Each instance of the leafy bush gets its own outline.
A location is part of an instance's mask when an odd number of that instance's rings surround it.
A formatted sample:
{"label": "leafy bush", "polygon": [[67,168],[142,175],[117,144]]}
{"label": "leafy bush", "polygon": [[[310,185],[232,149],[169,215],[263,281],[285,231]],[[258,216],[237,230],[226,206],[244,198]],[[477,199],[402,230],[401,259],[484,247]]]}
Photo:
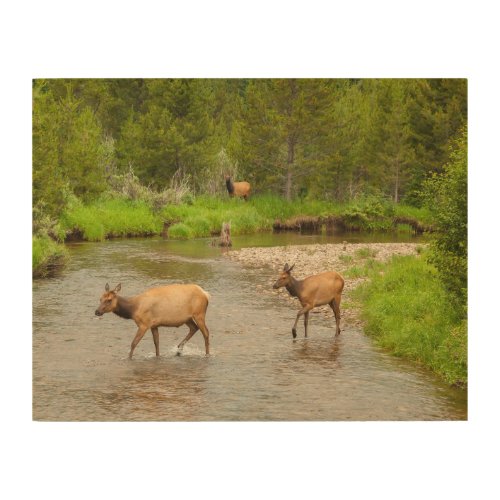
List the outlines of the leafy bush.
{"label": "leafy bush", "polygon": [[435,175],[426,183],[426,203],[433,213],[437,230],[434,241],[432,243],[430,261],[437,267],[440,276],[446,287],[461,304],[465,304],[467,300],[467,162],[467,131],[465,128],[460,137],[454,142],[450,156],[450,161],[444,167],[443,174]]}
{"label": "leafy bush", "polygon": [[389,200],[382,197],[372,196],[360,197],[352,202],[343,210],[341,214],[347,226],[353,229],[384,230],[389,230],[392,226],[392,220],[395,211],[394,204]]}

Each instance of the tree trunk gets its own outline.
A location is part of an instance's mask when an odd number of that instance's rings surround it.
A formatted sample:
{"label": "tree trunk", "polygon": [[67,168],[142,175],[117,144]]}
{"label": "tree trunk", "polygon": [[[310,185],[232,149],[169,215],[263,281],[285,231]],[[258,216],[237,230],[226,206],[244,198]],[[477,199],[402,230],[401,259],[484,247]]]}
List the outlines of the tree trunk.
{"label": "tree trunk", "polygon": [[287,169],[286,177],[285,194],[286,198],[288,201],[291,200],[291,196],[292,178],[292,172],[289,170],[291,169]]}
{"label": "tree trunk", "polygon": [[288,140],[287,162],[286,171],[286,177],[285,194],[287,201],[291,200],[292,190],[292,176],[294,160],[294,155],[295,143],[290,137]]}
{"label": "tree trunk", "polygon": [[395,177],[394,197],[394,202],[397,203],[399,202],[399,161],[396,162]]}

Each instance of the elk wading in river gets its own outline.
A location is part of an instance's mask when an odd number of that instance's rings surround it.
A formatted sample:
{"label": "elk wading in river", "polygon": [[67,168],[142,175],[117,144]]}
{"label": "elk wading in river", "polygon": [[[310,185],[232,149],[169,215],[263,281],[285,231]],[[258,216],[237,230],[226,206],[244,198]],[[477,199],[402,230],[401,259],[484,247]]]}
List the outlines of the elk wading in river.
{"label": "elk wading in river", "polygon": [[209,355],[209,331],[205,323],[205,318],[210,295],[197,285],[193,284],[174,284],[152,288],[138,295],[127,298],[119,296],[118,292],[122,289],[119,283],[114,290],[110,292],[110,287],[106,283],[105,292],[101,297],[99,306],[94,313],[101,317],[104,313],[111,312],[125,319],[133,319],[138,328],[136,335],[132,342],[129,358],[132,358],[133,351],[148,329],[152,332],[157,356],[159,356],[159,336],[158,327],[162,326],[169,327],[178,327],[185,324],[189,327],[189,333],[178,346],[179,350],[183,349],[184,344],[200,329],[204,337],[205,343],[206,355]]}
{"label": "elk wading in river", "polygon": [[305,337],[307,337],[308,322],[310,310],[316,307],[328,304],[332,309],[334,313],[336,322],[336,335],[340,335],[340,308],[341,296],[344,285],[344,279],[340,274],[334,271],[322,273],[308,277],[302,280],[296,279],[290,274],[295,264],[290,267],[286,263],[276,282],[274,283],[273,288],[277,289],[281,287],[285,287],[291,296],[298,298],[302,306],[297,315],[292,331],[293,338],[296,338],[296,329],[299,318],[303,313],[304,317]]}

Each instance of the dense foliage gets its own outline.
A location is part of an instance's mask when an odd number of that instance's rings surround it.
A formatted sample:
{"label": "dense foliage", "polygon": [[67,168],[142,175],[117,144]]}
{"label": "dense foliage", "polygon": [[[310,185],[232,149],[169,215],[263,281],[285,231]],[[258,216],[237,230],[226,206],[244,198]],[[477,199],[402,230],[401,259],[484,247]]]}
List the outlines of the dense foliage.
{"label": "dense foliage", "polygon": [[466,127],[451,148],[450,159],[441,174],[434,174],[426,183],[427,202],[432,212],[437,232],[432,247],[431,261],[437,268],[441,278],[448,290],[461,304],[465,315],[467,300],[467,259],[468,255],[467,246],[467,205],[467,132]]}
{"label": "dense foliage", "polygon": [[251,181],[255,192],[273,192],[289,199],[299,196],[341,202],[368,195],[375,195],[415,205],[420,203],[419,193],[426,178],[433,172],[439,172],[448,160],[448,144],[467,119],[467,85],[464,79],[238,79],[57,79],[33,81],[33,195],[35,218],[46,216],[58,218],[71,194],[86,202],[109,190],[109,180],[116,175],[123,175],[132,168],[142,184],[160,191],[170,188],[173,181],[186,184],[193,194],[221,194],[224,189],[223,176],[226,172]]}

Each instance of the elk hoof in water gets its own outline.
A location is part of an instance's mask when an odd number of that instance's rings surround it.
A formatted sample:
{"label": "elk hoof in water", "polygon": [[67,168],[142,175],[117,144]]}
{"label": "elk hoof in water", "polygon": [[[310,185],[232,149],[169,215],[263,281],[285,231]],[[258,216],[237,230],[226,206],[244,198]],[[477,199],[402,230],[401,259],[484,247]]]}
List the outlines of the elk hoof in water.
{"label": "elk hoof in water", "polygon": [[292,335],[294,339],[297,337],[296,329],[294,327],[292,330]]}

